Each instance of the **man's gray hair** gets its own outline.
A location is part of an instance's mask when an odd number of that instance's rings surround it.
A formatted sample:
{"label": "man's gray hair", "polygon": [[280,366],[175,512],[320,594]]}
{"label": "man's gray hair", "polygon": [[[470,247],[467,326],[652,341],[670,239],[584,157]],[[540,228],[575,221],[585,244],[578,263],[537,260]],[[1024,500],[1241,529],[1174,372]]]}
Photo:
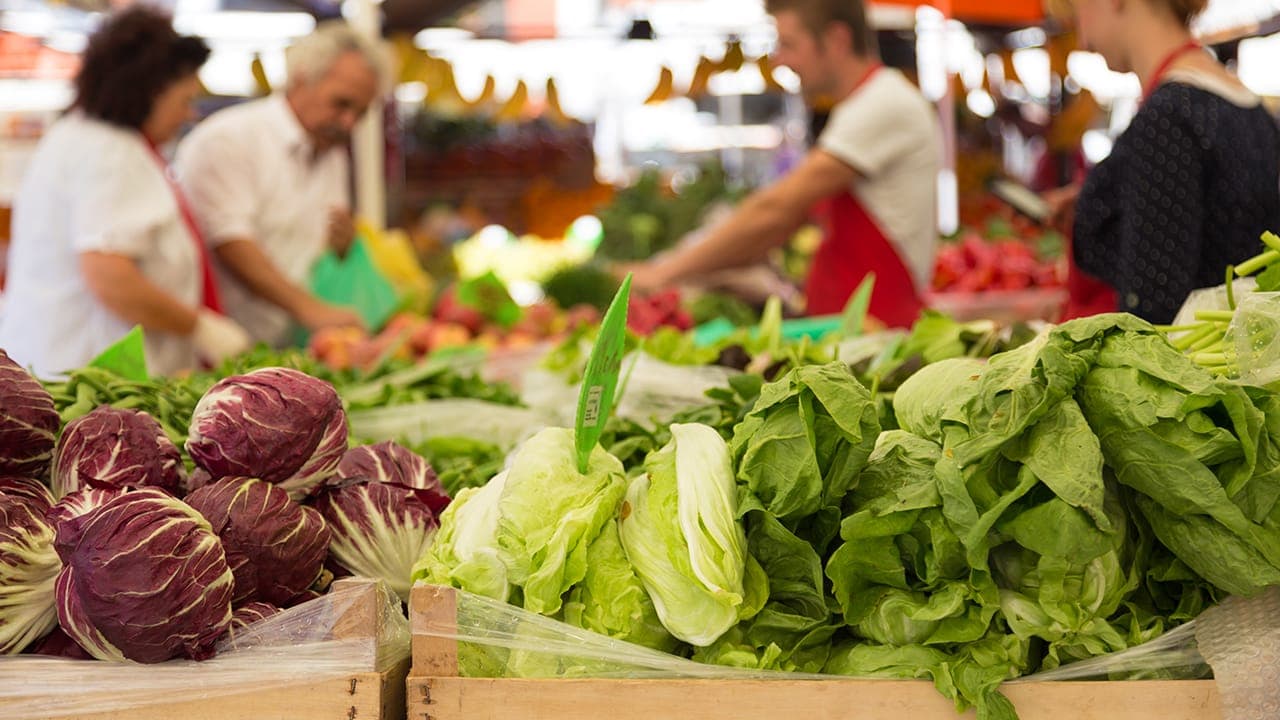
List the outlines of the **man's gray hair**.
{"label": "man's gray hair", "polygon": [[317,81],[327,73],[339,56],[351,51],[358,52],[370,64],[378,78],[378,87],[384,87],[389,79],[388,62],[383,50],[377,43],[362,35],[341,19],[321,22],[310,34],[295,41],[285,52],[287,82],[289,86]]}

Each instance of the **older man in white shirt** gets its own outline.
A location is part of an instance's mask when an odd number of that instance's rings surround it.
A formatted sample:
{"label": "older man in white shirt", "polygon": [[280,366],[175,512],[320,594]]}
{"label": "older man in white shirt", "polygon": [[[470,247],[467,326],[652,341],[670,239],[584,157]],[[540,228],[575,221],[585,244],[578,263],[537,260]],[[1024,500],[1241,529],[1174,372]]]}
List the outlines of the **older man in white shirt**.
{"label": "older man in white shirt", "polygon": [[307,329],[363,324],[355,310],[326,303],[311,294],[306,285],[313,264],[330,246],[343,253],[351,239],[348,144],[353,127],[378,95],[384,71],[377,50],[348,26],[340,22],[324,24],[289,48],[286,54],[288,80],[284,92],[217,112],[192,131],[179,147],[175,166],[218,263],[219,281],[228,314],[242,324],[257,340],[280,347],[291,339],[291,321]]}

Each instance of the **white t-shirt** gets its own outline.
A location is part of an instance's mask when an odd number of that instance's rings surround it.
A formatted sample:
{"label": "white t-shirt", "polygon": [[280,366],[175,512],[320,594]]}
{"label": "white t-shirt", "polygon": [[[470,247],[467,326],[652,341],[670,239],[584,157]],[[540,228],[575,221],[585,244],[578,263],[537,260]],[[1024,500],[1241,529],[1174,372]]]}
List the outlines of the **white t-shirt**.
{"label": "white t-shirt", "polygon": [[[32,368],[38,376],[49,377],[83,366],[133,327],[111,312],[92,295],[80,270],[79,253],[97,251],[131,257],[150,281],[192,308],[200,305],[201,287],[198,251],[163,173],[141,135],[73,112],[53,123],[37,148],[14,199],[5,309],[0,324],[0,345],[21,365]],[[156,375],[197,367],[194,349],[187,337],[151,331],[146,333],[147,368]]]}
{"label": "white t-shirt", "polygon": [[[347,155],[341,148],[315,155],[304,131],[282,95],[275,95],[218,111],[195,128],[179,145],[175,166],[193,211],[211,248],[234,239],[254,240],[289,280],[305,288],[313,265],[327,247],[327,229],[330,207],[349,208]],[[228,315],[243,325],[253,338],[279,347],[289,342],[290,319],[284,311],[256,296],[227,270],[215,264],[223,305]]]}
{"label": "white t-shirt", "polygon": [[913,276],[917,289],[926,290],[931,279],[937,235],[937,180],[942,157],[942,141],[935,109],[901,73],[894,69],[882,68],[849,97],[836,104],[817,143],[818,147],[853,167],[858,174],[851,191],[893,244]]}

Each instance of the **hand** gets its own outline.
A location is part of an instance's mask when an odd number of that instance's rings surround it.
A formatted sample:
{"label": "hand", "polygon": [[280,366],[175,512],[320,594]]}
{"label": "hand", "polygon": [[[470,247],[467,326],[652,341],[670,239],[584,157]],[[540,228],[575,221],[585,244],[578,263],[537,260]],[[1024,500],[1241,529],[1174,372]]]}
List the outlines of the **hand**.
{"label": "hand", "polygon": [[239,324],[227,317],[206,309],[197,312],[196,322],[190,337],[197,355],[202,361],[210,365],[217,365],[227,358],[243,353],[251,347],[252,341],[249,335]]}
{"label": "hand", "polygon": [[344,208],[334,207],[329,209],[329,216],[327,230],[328,242],[329,246],[340,258],[345,257],[354,242],[355,234],[354,220],[350,212]]}
{"label": "hand", "polygon": [[1080,184],[1073,184],[1064,187],[1052,189],[1044,192],[1041,196],[1048,206],[1050,211],[1047,224],[1063,233],[1069,235],[1074,224],[1075,208],[1081,189]]}
{"label": "hand", "polygon": [[354,310],[347,307],[331,304],[312,298],[295,316],[297,322],[312,332],[327,328],[354,327],[364,330],[368,330],[361,316]]}
{"label": "hand", "polygon": [[653,260],[646,262],[633,262],[616,264],[610,267],[610,272],[621,282],[629,273],[632,277],[632,291],[647,293],[665,288],[670,282],[659,263]]}

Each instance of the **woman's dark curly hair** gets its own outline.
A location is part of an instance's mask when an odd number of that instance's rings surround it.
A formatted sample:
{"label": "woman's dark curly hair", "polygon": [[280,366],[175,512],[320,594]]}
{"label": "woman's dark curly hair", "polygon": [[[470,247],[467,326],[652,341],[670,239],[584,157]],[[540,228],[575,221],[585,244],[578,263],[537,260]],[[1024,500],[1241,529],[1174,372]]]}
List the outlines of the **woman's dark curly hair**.
{"label": "woman's dark curly hair", "polygon": [[180,35],[174,30],[170,16],[154,8],[137,5],[112,16],[93,34],[81,59],[81,68],[75,79],[76,95],[74,106],[90,116],[119,126],[140,129],[150,114],[157,97],[175,82],[194,74],[209,56],[209,48],[201,38]]}

